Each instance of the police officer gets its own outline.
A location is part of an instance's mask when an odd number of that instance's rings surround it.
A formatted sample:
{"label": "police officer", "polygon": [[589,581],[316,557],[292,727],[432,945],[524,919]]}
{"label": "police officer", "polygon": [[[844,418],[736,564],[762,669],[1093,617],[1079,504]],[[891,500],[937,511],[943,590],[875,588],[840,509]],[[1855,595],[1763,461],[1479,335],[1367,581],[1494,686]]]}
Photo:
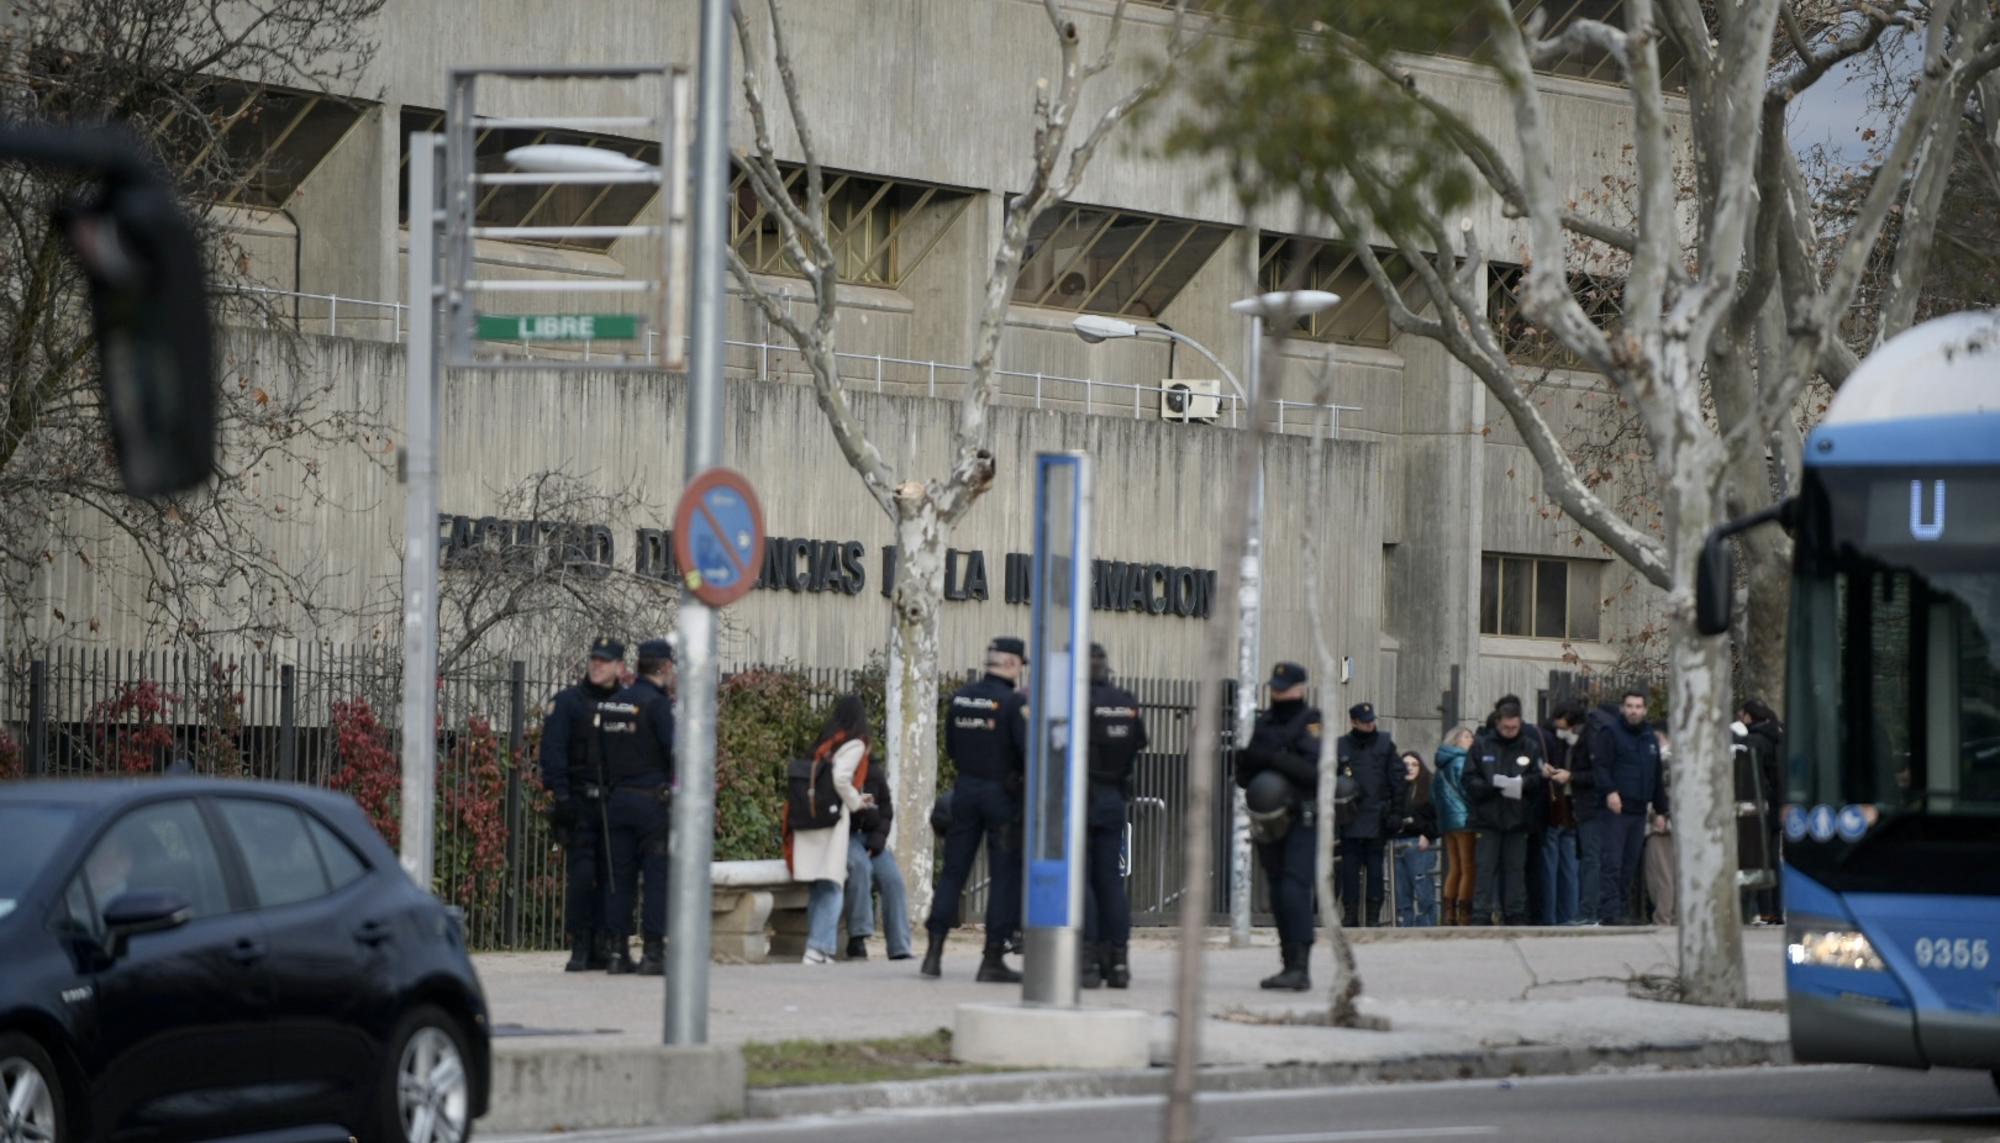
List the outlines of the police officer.
{"label": "police officer", "polygon": [[603,970],[609,964],[605,920],[605,840],[609,831],[602,798],[605,788],[595,727],[596,705],[619,692],[625,646],[613,638],[598,638],[590,647],[586,676],[558,693],[546,704],[539,758],[542,782],[554,798],[549,815],[558,843],[564,848],[566,868],[565,929],[571,940],[572,954],[565,971]]}
{"label": "police officer", "polygon": [[1088,796],[1086,804],[1086,855],[1090,905],[1086,920],[1083,984],[1091,988],[1097,980],[1115,989],[1126,989],[1131,981],[1127,952],[1131,924],[1130,907],[1120,862],[1135,757],[1150,744],[1135,695],[1113,684],[1104,647],[1091,645],[1091,708],[1088,745]]}
{"label": "police officer", "polygon": [[986,943],[977,982],[1019,983],[1022,977],[1005,964],[1006,941],[1020,923],[1021,863],[1019,839],[1025,771],[1027,705],[1025,696],[1017,689],[1026,661],[1026,647],[1019,638],[999,637],[988,644],[983,677],[953,693],[949,708],[945,743],[958,769],[945,841],[945,862],[926,925],[930,940],[919,972],[928,977],[939,977],[946,936],[957,924],[961,897],[981,841],[985,841],[990,882],[986,916]]}
{"label": "police officer", "polygon": [[[1384,864],[1387,840],[1401,822],[1405,788],[1404,767],[1391,736],[1378,729],[1373,705],[1364,701],[1349,708],[1351,730],[1336,743],[1340,776],[1352,779],[1358,795],[1353,818],[1338,828],[1342,853],[1339,894],[1343,912],[1343,923],[1348,927],[1372,927],[1378,924],[1384,902]],[[1362,879],[1366,871],[1365,912]]]}
{"label": "police officer", "polygon": [[[659,639],[638,644],[636,680],[597,708],[606,764],[609,864],[607,913],[614,938],[610,974],[663,975],[670,798],[674,780],[672,702],[669,692],[675,672],[671,644]],[[635,896],[643,875],[642,959],[635,967],[629,952]]]}
{"label": "police officer", "polygon": [[1308,967],[1313,935],[1313,910],[1316,849],[1315,807],[1322,715],[1304,701],[1308,673],[1298,663],[1277,663],[1270,678],[1271,706],[1260,715],[1238,760],[1236,778],[1254,812],[1270,824],[1259,828],[1257,854],[1264,870],[1281,940],[1282,971],[1260,982],[1264,989],[1305,991],[1311,988]]}

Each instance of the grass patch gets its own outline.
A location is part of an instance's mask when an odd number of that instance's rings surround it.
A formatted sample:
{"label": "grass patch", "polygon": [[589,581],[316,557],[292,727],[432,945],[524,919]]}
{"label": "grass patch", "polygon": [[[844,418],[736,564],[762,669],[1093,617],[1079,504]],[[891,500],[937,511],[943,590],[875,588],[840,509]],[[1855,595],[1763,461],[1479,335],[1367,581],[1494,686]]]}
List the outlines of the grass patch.
{"label": "grass patch", "polygon": [[901,1038],[848,1041],[795,1040],[776,1043],[749,1043],[743,1049],[749,1088],[763,1088],[884,1082],[991,1073],[1009,1069],[964,1065],[953,1060],[950,1053],[952,1033],[946,1028],[928,1034]]}

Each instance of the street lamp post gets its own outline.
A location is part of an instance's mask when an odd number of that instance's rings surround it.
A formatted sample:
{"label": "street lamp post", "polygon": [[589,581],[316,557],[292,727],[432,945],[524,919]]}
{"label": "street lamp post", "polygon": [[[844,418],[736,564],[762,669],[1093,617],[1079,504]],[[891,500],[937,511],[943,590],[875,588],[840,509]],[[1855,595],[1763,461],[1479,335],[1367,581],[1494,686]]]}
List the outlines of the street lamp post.
{"label": "street lamp post", "polygon": [[[1125,338],[1154,338],[1188,346],[1211,362],[1230,386],[1250,418],[1261,416],[1260,380],[1264,322],[1267,317],[1285,321],[1321,312],[1339,303],[1339,295],[1324,291],[1292,291],[1262,294],[1230,304],[1232,311],[1252,319],[1247,389],[1212,351],[1188,336],[1162,326],[1141,326],[1121,319],[1085,314],[1073,320],[1073,329],[1087,344]],[[1238,666],[1233,741],[1239,750],[1247,743],[1252,727],[1261,654],[1262,529],[1265,499],[1264,465],[1260,454],[1250,503],[1247,509],[1247,538],[1241,570],[1242,585],[1238,602]],[[1232,947],[1245,947],[1249,944],[1251,883],[1247,805],[1240,787],[1233,796],[1230,893]]]}

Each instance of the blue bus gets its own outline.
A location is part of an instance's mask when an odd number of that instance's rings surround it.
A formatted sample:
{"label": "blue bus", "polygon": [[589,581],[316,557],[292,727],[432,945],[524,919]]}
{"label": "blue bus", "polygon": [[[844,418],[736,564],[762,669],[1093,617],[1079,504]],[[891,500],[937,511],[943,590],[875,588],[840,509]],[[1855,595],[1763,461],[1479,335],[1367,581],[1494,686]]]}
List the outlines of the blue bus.
{"label": "blue bus", "polygon": [[1718,528],[1704,554],[1699,610],[1705,633],[1727,627],[1727,535],[1768,519],[1782,519],[1796,540],[1788,637],[1782,892],[1787,926],[1787,1003],[1794,1056],[1800,1061],[1986,1069],[2000,1086],[2000,314],[1980,312],[1931,321],[1883,345],[1846,383],[1806,443],[1799,493],[1775,510]]}

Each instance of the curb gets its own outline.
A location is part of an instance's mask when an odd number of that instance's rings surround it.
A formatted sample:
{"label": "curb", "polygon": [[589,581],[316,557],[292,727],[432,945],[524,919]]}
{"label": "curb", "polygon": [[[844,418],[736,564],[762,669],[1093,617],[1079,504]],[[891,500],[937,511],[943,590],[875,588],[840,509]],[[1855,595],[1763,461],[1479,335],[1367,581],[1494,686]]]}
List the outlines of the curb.
{"label": "curb", "polygon": [[[1603,1070],[1729,1068],[1788,1065],[1793,1062],[1789,1042],[1736,1039],[1591,1048],[1542,1045],[1349,1062],[1203,1069],[1198,1089],[1205,1093],[1279,1091],[1373,1084],[1574,1075]],[[1164,1067],[1143,1070],[1099,1072],[1045,1072],[955,1077],[947,1079],[754,1090],[747,1093],[744,1113],[748,1119],[776,1119],[813,1115],[1166,1095],[1170,1074]]]}

